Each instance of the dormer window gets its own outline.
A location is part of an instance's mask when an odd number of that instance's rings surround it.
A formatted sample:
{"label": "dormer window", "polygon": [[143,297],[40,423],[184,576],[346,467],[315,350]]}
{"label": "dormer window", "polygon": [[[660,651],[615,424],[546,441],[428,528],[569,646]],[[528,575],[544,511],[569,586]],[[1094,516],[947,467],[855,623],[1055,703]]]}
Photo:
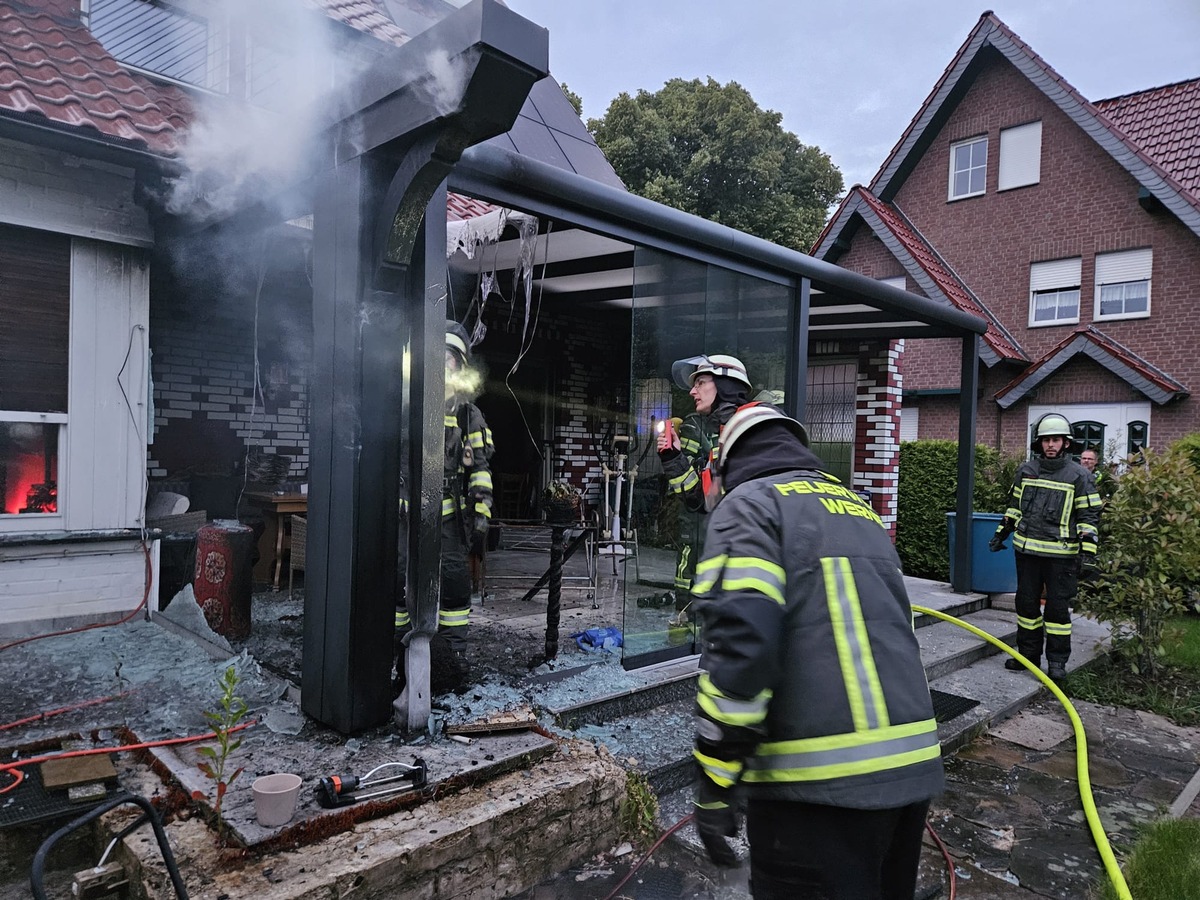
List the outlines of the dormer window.
{"label": "dormer window", "polygon": [[985,194],[988,139],[983,136],[952,144],[950,150],[949,199],[954,200]]}
{"label": "dormer window", "polygon": [[189,85],[214,90],[224,90],[227,69],[225,55],[226,42],[223,31],[211,24],[209,20],[172,4],[147,0],[91,0],[87,3],[88,25],[93,35],[111,54],[125,65]]}

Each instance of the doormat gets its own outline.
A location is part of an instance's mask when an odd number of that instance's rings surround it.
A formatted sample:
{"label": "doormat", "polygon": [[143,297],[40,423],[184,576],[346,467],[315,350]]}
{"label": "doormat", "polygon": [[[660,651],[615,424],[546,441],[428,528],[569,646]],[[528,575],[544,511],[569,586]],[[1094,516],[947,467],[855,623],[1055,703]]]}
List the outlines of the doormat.
{"label": "doormat", "polygon": [[109,791],[101,784],[97,783],[98,793],[83,799],[71,800],[66,789],[46,790],[39,765],[32,765],[22,768],[25,778],[15,789],[3,796],[5,801],[0,807],[0,830],[66,818],[74,818],[109,798]]}
{"label": "doormat", "polygon": [[935,718],[938,723],[948,722],[978,705],[980,701],[936,690],[930,688],[930,693],[933,704]]}

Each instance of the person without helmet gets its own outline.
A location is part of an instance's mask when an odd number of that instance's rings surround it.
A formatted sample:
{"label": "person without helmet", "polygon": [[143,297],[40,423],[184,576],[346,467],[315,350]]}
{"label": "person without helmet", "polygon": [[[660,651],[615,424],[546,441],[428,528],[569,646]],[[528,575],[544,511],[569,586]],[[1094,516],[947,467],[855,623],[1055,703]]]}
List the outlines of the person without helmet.
{"label": "person without helmet", "polygon": [[694,356],[672,364],[672,377],[677,385],[688,390],[695,405],[694,412],[685,417],[671,441],[665,433],[659,435],[657,449],[667,480],[667,493],[681,499],[685,509],[680,518],[680,548],[677,555],[674,583],[676,615],[671,624],[680,625],[687,621],[686,609],[690,602],[688,594],[692,586],[696,563],[703,546],[705,502],[702,481],[711,462],[721,427],[746,400],[751,387],[745,366],[735,357],[726,355]]}
{"label": "person without helmet", "polygon": [[[464,653],[469,624],[472,585],[468,561],[469,549],[484,542],[490,525],[493,490],[489,461],[494,451],[491,431],[479,409],[469,400],[478,390],[482,376],[472,368],[469,338],[464,326],[448,320],[445,333],[446,401],[444,420],[444,473],[442,497],[440,577],[441,586],[437,632],[444,642],[431,644],[432,668],[445,671],[445,687],[457,687],[466,680],[468,667]],[[396,625],[399,642],[396,690],[402,689],[405,669],[404,640],[412,626],[402,592],[396,610]],[[408,504],[402,499],[402,519]]]}
{"label": "person without helmet", "polygon": [[711,491],[721,497],[709,517],[706,544],[693,589],[704,638],[697,692],[694,756],[700,769],[695,804],[696,825],[709,856],[719,867],[737,864],[726,838],[737,833],[738,804],[745,798],[752,892],[756,900],[818,896],[835,900],[911,900],[914,894],[924,823],[930,801],[945,788],[937,728],[898,556],[878,515],[850,489],[823,471],[800,423],[767,404],[751,404],[736,412],[721,434]]}
{"label": "person without helmet", "polygon": [[[1035,425],[1031,459],[1018,468],[1005,516],[988,546],[994,552],[1004,549],[1006,537],[1013,532],[1017,576],[1016,611],[1018,619],[1017,651],[1040,667],[1043,645],[1048,663],[1047,674],[1056,681],[1065,677],[1071,642],[1071,609],[1076,595],[1080,574],[1090,577],[1098,547],[1098,525],[1102,501],[1089,471],[1066,455],[1071,446],[1072,425],[1064,416],[1052,413],[1042,416]],[[1008,658],[1004,667],[1015,671],[1025,669],[1017,659]],[[1043,611],[1040,603],[1044,591],[1046,603]]]}

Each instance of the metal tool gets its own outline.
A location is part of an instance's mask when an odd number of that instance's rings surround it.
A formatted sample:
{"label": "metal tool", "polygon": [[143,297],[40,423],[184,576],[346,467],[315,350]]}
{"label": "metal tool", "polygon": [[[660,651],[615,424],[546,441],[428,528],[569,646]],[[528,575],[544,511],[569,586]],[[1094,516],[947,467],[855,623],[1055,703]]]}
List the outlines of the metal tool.
{"label": "metal tool", "polygon": [[[395,762],[382,764],[360,778],[352,775],[325,776],[319,780],[314,792],[318,803],[325,808],[334,808],[351,804],[364,800],[394,795],[422,787],[427,783],[427,766],[421,758],[414,758],[413,765]],[[404,769],[403,773],[372,779],[375,773],[390,767],[399,767]],[[376,787],[381,789],[360,793],[355,792]],[[389,784],[394,786],[385,788],[379,786]],[[396,782],[408,782],[403,785]]]}

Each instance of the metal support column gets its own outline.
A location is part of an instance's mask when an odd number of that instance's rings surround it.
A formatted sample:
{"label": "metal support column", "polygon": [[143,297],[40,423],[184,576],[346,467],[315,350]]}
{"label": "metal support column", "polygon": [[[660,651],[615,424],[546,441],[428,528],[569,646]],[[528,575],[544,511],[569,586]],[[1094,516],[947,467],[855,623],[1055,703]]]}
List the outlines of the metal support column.
{"label": "metal support column", "polygon": [[958,456],[956,520],[957,524],[955,545],[952,549],[955,564],[952,590],[961,593],[968,592],[972,583],[971,544],[973,530],[972,515],[973,511],[975,426],[978,390],[979,336],[971,335],[962,339],[958,444]]}

